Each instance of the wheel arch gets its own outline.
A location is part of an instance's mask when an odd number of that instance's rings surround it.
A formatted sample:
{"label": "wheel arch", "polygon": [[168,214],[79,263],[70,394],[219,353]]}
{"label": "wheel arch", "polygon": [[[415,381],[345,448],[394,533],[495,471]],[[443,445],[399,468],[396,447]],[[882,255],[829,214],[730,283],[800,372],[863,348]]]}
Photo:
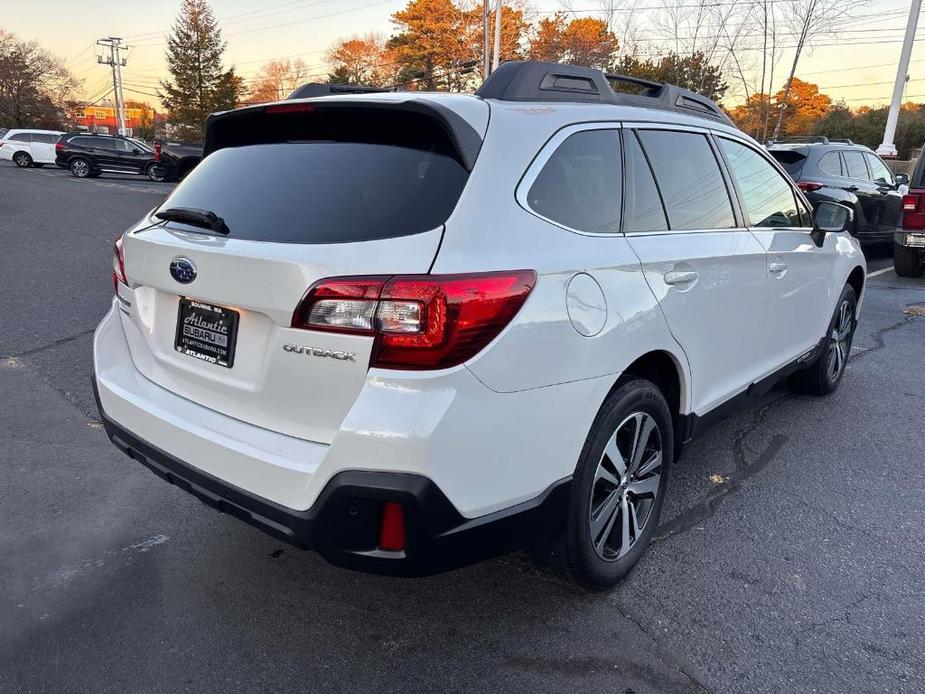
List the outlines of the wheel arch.
{"label": "wheel arch", "polygon": [[858,312],[860,309],[862,294],[865,286],[866,276],[864,268],[856,265],[850,273],[845,283],[852,287],[855,293]]}
{"label": "wheel arch", "polygon": [[621,374],[612,387],[611,393],[633,377],[643,378],[655,384],[663,394],[668,404],[673,423],[675,444],[675,459],[679,455],[684,438],[683,424],[688,408],[690,390],[688,377],[683,367],[681,359],[667,350],[657,349],[645,353],[632,362]]}
{"label": "wheel arch", "polygon": [[19,149],[14,152],[11,156],[11,160],[15,161],[15,158],[17,155],[24,154],[30,158],[31,161],[32,157],[31,152],[27,150],[23,150]]}

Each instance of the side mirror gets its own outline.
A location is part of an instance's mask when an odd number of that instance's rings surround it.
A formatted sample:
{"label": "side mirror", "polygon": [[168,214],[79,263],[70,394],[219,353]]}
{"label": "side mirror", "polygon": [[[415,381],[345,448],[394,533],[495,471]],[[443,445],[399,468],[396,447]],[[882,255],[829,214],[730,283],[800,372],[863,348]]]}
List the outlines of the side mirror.
{"label": "side mirror", "polygon": [[816,207],[814,213],[814,225],[812,236],[817,246],[822,247],[826,233],[840,233],[848,230],[853,222],[853,210],[845,205],[833,202],[820,202]]}
{"label": "side mirror", "polygon": [[910,180],[910,176],[906,173],[897,173],[894,175],[897,187],[901,185],[908,185]]}

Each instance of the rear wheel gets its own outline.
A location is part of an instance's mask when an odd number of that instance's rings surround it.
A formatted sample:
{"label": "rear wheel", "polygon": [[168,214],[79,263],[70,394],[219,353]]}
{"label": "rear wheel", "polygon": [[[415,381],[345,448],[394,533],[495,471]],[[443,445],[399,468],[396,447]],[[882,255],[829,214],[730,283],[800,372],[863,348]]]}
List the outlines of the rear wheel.
{"label": "rear wheel", "polygon": [[166,181],[168,176],[166,168],[157,164],[150,164],[146,171],[147,176],[151,181],[158,182],[162,182]]}
{"label": "rear wheel", "polygon": [[855,318],[857,302],[854,290],[849,284],[843,288],[829,325],[824,348],[812,364],[791,376],[791,384],[800,392],[820,396],[830,394],[836,390],[844,373],[850,353],[856,322]]}
{"label": "rear wheel", "polygon": [[78,157],[72,160],[69,165],[69,169],[72,175],[79,178],[84,178],[91,175],[91,168],[89,163],[86,159]]}
{"label": "rear wheel", "polygon": [[570,504],[565,529],[541,555],[541,559],[562,576],[589,590],[606,590],[617,584],[631,569],[643,554],[658,524],[667,481],[668,465],[673,457],[673,430],[670,412],[664,397],[655,385],[644,379],[634,378],[621,386],[608,398],[593,425],[579,460],[573,480]]}
{"label": "rear wheel", "polygon": [[33,161],[30,155],[26,152],[18,152],[13,155],[13,160],[16,165],[21,168],[27,168],[32,166]]}
{"label": "rear wheel", "polygon": [[922,274],[923,268],[923,251],[918,249],[902,246],[898,244],[894,244],[894,268],[897,275],[904,277],[917,277]]}

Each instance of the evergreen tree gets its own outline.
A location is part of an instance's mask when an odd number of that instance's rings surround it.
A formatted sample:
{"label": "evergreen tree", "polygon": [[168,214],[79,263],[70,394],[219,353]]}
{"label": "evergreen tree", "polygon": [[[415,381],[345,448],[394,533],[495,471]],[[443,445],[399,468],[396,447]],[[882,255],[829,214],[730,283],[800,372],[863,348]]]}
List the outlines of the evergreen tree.
{"label": "evergreen tree", "polygon": [[161,82],[160,97],[170,114],[170,120],[177,129],[176,135],[181,139],[202,140],[205,121],[210,113],[235,107],[244,90],[242,80],[234,74],[234,69],[223,71],[222,56],[226,46],[216,19],[206,0],[184,0],[168,41],[166,56],[171,79]]}

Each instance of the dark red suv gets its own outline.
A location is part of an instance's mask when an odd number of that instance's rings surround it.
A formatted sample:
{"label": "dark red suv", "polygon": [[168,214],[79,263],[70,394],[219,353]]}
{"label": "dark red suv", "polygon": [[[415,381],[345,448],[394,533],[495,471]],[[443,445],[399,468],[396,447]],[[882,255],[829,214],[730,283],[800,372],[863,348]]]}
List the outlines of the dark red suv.
{"label": "dark red suv", "polygon": [[894,233],[894,268],[897,275],[905,277],[916,277],[922,274],[925,264],[925,148],[919,157],[909,183],[909,191],[902,199],[903,214],[902,231]]}

